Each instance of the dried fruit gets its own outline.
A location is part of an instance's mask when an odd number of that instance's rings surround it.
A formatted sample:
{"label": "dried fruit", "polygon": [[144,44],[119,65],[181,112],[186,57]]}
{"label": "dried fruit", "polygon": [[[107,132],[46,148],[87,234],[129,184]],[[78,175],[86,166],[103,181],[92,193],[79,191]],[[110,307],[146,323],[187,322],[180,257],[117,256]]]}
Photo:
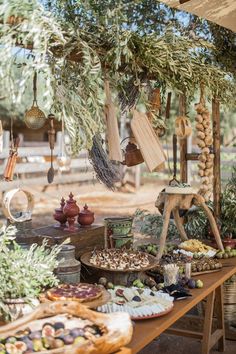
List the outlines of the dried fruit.
{"label": "dried fruit", "polygon": [[[53,347],[52,348],[54,349],[64,347],[64,341],[60,339],[54,339],[53,343]],[[74,342],[70,343],[71,344]]]}
{"label": "dried fruit", "polygon": [[70,331],[70,335],[75,338],[78,337],[83,336],[84,334],[84,329],[80,328],[75,328]]}
{"label": "dried fruit", "polygon": [[65,338],[63,340],[66,345],[71,345],[74,341],[74,337],[69,334],[63,337]]}
{"label": "dried fruit", "polygon": [[107,278],[103,277],[101,277],[98,282],[99,284],[104,286],[105,288],[108,282]]}
{"label": "dried fruit", "polygon": [[85,337],[81,336],[79,336],[75,338],[74,344],[81,344],[86,341]]}
{"label": "dried fruit", "polygon": [[141,298],[138,296],[134,296],[132,299],[132,301],[141,302]]}
{"label": "dried fruit", "polygon": [[196,282],[196,288],[203,288],[203,283],[199,278]]}
{"label": "dried fruit", "polygon": [[194,289],[196,284],[195,285],[195,280],[191,279],[189,279],[188,284],[187,284],[190,289]]}
{"label": "dried fruit", "polygon": [[41,339],[33,339],[33,350],[37,352],[40,351],[42,351],[44,349],[43,344]]}
{"label": "dried fruit", "polygon": [[114,289],[114,284],[112,282],[108,282],[107,285],[107,289]]}
{"label": "dried fruit", "polygon": [[41,339],[41,332],[39,331],[34,331],[30,333],[29,338],[32,340],[37,339]]}
{"label": "dried fruit", "polygon": [[54,327],[55,330],[64,329],[65,327],[64,323],[62,322],[56,322],[53,327]]}

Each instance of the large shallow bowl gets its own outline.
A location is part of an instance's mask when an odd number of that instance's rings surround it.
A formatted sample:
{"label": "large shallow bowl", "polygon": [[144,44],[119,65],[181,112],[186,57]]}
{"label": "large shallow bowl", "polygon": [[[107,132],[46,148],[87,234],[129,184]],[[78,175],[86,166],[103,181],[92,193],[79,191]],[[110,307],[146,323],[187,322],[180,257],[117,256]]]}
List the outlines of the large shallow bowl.
{"label": "large shallow bowl", "polygon": [[126,273],[139,272],[143,271],[144,272],[151,269],[156,266],[158,262],[157,258],[156,258],[153,256],[144,252],[139,252],[140,254],[147,255],[150,263],[149,266],[145,267],[141,269],[128,269],[120,270],[105,268],[97,266],[93,265],[95,264],[90,263],[90,259],[92,254],[92,251],[90,251],[83,254],[80,259],[83,264],[89,267],[102,270],[105,271],[118,273]]}

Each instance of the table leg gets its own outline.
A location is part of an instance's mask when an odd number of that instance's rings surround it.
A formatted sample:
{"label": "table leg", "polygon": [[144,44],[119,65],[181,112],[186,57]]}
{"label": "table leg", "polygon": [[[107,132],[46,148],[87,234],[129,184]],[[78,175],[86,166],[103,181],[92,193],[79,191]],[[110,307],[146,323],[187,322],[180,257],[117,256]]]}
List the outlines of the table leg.
{"label": "table leg", "polygon": [[179,215],[179,209],[176,208],[172,210],[176,226],[178,230],[182,241],[184,241],[188,240],[188,238],[183,225],[182,225],[180,216]]}
{"label": "table leg", "polygon": [[225,350],[225,333],[224,314],[223,295],[223,284],[216,289],[215,309],[215,313],[217,322],[217,329],[218,329],[222,331],[222,336],[219,338],[218,343],[218,349],[221,353],[222,352]]}
{"label": "table leg", "polygon": [[170,203],[167,201],[164,206],[163,219],[164,219],[162,231],[160,237],[160,243],[158,252],[157,257],[158,261],[162,257],[166,241],[166,237],[168,232],[168,228],[169,224],[170,216],[172,208],[172,203]]}
{"label": "table leg", "polygon": [[202,354],[209,354],[209,353],[211,346],[211,342],[212,322],[214,308],[215,292],[215,291],[213,291],[207,296],[205,313],[205,317],[203,329],[202,346]]}

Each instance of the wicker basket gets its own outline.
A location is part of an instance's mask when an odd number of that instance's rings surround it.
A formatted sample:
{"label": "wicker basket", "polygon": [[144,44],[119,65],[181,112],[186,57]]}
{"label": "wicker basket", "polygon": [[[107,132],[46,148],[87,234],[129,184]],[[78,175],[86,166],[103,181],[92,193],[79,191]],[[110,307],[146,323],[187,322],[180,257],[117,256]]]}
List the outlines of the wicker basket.
{"label": "wicker basket", "polygon": [[229,280],[224,283],[224,309],[225,321],[228,322],[233,322],[233,320],[236,324],[236,274],[229,279]]}

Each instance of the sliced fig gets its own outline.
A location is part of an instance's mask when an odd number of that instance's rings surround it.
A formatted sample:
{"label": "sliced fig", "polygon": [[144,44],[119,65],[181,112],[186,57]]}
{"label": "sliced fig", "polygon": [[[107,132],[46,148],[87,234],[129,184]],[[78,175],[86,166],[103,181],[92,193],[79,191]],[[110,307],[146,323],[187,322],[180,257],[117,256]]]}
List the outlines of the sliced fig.
{"label": "sliced fig", "polygon": [[15,347],[16,347],[18,351],[22,352],[22,353],[27,350],[27,346],[26,343],[25,343],[22,341],[16,341],[15,343]]}
{"label": "sliced fig", "polygon": [[120,288],[118,288],[115,293],[116,297],[117,296],[123,297],[124,290]]}
{"label": "sliced fig", "polygon": [[5,348],[7,353],[10,354],[18,354],[18,351],[15,345],[16,344],[9,343],[9,342],[5,344]]}
{"label": "sliced fig", "polygon": [[55,335],[55,330],[53,326],[48,324],[44,326],[43,325],[42,333],[42,337],[54,337]]}

